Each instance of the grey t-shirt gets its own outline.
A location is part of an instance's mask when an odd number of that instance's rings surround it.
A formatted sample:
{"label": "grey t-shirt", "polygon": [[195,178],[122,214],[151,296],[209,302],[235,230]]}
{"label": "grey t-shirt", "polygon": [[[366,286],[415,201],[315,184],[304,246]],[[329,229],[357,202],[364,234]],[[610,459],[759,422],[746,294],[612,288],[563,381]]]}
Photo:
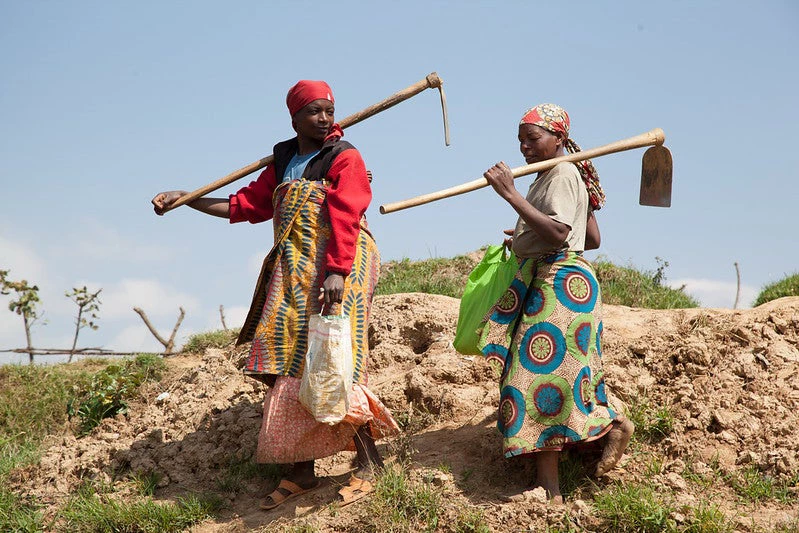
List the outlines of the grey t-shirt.
{"label": "grey t-shirt", "polygon": [[518,257],[527,258],[562,250],[584,251],[588,206],[588,194],[579,172],[574,164],[563,161],[553,168],[538,175],[529,188],[526,198],[531,205],[554,220],[570,226],[570,231],[565,242],[558,246],[554,246],[543,239],[520,217],[515,228],[513,240],[513,250]]}

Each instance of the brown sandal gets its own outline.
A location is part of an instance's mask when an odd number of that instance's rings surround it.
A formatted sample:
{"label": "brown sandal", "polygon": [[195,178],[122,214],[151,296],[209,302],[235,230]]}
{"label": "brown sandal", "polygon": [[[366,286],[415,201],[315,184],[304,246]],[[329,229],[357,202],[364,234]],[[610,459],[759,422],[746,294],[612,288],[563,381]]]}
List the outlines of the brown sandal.
{"label": "brown sandal", "polygon": [[[308,488],[303,488],[295,483],[287,479],[283,479],[272,493],[269,494],[264,501],[260,503],[259,507],[264,510],[271,510],[276,508],[288,500],[295,497],[313,490],[320,485],[320,481],[316,479],[316,483],[312,486]],[[289,493],[287,494],[278,489],[282,489]],[[271,503],[267,503],[267,499],[271,499]]]}
{"label": "brown sandal", "polygon": [[342,499],[340,506],[345,506],[361,499],[371,492],[374,488],[372,482],[368,480],[359,478],[353,474],[352,474],[347,485],[341,488],[338,492]]}

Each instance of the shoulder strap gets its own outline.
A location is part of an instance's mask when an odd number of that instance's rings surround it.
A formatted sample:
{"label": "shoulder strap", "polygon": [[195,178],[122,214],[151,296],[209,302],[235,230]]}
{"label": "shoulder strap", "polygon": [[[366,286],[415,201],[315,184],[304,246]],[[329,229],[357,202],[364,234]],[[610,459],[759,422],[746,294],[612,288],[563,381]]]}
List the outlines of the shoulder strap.
{"label": "shoulder strap", "polygon": [[343,151],[354,148],[354,146],[348,142],[337,139],[324,144],[321,151],[308,164],[303,174],[303,179],[314,181],[320,181],[325,179],[331,166],[336,157]]}

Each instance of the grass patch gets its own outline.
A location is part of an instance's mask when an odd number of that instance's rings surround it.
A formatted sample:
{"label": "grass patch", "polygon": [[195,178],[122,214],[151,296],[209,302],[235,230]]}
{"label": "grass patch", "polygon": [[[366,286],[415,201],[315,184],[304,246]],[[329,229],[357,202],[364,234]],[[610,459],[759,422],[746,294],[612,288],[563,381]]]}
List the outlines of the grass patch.
{"label": "grass patch", "polygon": [[411,261],[407,259],[397,262],[389,262],[384,265],[376,290],[376,295],[386,295],[400,293],[418,292],[444,295],[457,298],[461,297],[469,274],[477,263],[465,255],[449,258],[438,258],[419,261]]}
{"label": "grass patch", "polygon": [[778,298],[789,296],[799,296],[799,273],[795,273],[787,276],[781,280],[765,286],[758,295],[753,304],[755,307]]}
{"label": "grass patch", "polygon": [[251,458],[245,460],[237,459],[231,460],[223,474],[217,480],[217,486],[220,491],[235,493],[240,491],[243,487],[245,482],[254,478],[271,480],[276,482],[281,479],[283,471],[281,465],[257,463]]}
{"label": "grass patch", "polygon": [[192,353],[204,353],[207,349],[212,348],[222,349],[234,345],[240,332],[240,328],[233,328],[235,329],[213,331],[200,333],[190,336],[182,349],[183,352]]}
{"label": "grass patch", "polygon": [[177,532],[213,516],[222,506],[221,501],[218,497],[191,495],[179,499],[174,503],[160,503],[148,498],[144,500],[132,502],[121,502],[116,500],[102,488],[87,483],[82,486],[59,514],[57,518],[58,529],[63,531],[84,532],[123,532],[127,533],[164,532]]}
{"label": "grass patch", "polygon": [[660,267],[654,272],[637,270],[631,267],[621,267],[603,260],[597,260],[593,265],[600,283],[603,303],[617,305],[623,305],[632,307],[656,309],[693,308],[699,307],[699,301],[684,293],[682,288],[674,289],[664,285],[665,277],[665,269],[669,264],[657,258]]}
{"label": "grass patch", "polygon": [[705,501],[701,501],[698,506],[689,509],[690,514],[684,527],[680,531],[686,533],[725,533],[735,531],[735,523],[729,520],[719,508],[714,504]]}
{"label": "grass patch", "polygon": [[127,401],[136,391],[143,382],[159,380],[166,366],[162,358],[153,354],[143,354],[121,364],[111,364],[93,376],[88,384],[77,397],[68,401],[67,412],[70,416],[77,416],[80,420],[78,435],[85,435],[101,423],[104,418],[110,417],[126,412],[128,406]]}
{"label": "grass patch", "polygon": [[66,406],[75,396],[75,390],[90,382],[90,373],[76,365],[32,366],[5,365],[0,367],[0,465],[0,477],[16,466],[16,459],[29,459],[35,457],[35,451],[42,439],[55,428],[60,428],[67,422],[68,416]]}
{"label": "grass patch", "polygon": [[364,526],[365,530],[378,533],[417,531],[436,531],[442,514],[442,495],[440,491],[428,485],[411,481],[401,465],[393,464],[386,467],[376,480],[373,494],[370,500]]}
{"label": "grass patch", "polygon": [[616,484],[596,494],[594,504],[598,515],[603,521],[601,531],[621,533],[632,532],[636,533],[673,531],[677,530],[676,523],[670,518],[670,514],[675,510],[671,503],[662,501],[659,496],[651,487],[641,484]]}
{"label": "grass patch", "polygon": [[478,508],[462,508],[459,513],[452,529],[457,533],[490,533],[490,529],[484,517],[482,510]]}
{"label": "grass patch", "polygon": [[725,476],[725,481],[741,498],[748,502],[757,503],[767,500],[776,500],[782,503],[792,503],[799,499],[791,490],[799,481],[799,473],[789,478],[777,479],[760,471],[756,466],[751,465],[743,469]]}
{"label": "grass patch", "polygon": [[0,531],[7,532],[38,532],[44,530],[43,518],[39,505],[32,501],[27,501],[22,497],[4,487],[0,487]]}
{"label": "grass patch", "polygon": [[671,434],[674,428],[674,414],[666,407],[659,407],[657,408],[650,406],[648,399],[643,396],[639,396],[632,399],[629,403],[629,417],[635,426],[635,430],[633,435],[633,439],[639,442],[652,443],[656,443]]}

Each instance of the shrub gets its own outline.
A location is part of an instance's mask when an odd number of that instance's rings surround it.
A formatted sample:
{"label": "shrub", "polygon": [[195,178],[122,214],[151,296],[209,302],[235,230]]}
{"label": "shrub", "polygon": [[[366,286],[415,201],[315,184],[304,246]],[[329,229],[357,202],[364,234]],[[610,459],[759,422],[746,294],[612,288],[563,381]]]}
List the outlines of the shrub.
{"label": "shrub", "polygon": [[78,431],[78,435],[85,435],[98,425],[104,418],[111,417],[126,411],[128,406],[127,401],[144,381],[159,380],[165,365],[161,358],[152,354],[143,354],[121,364],[112,364],[92,376],[90,383],[77,397],[69,402],[67,409],[69,416],[78,416],[81,422]]}
{"label": "shrub", "polygon": [[774,283],[765,286],[761,291],[753,304],[755,307],[775,299],[788,296],[799,296],[799,273],[795,273],[784,278]]}

